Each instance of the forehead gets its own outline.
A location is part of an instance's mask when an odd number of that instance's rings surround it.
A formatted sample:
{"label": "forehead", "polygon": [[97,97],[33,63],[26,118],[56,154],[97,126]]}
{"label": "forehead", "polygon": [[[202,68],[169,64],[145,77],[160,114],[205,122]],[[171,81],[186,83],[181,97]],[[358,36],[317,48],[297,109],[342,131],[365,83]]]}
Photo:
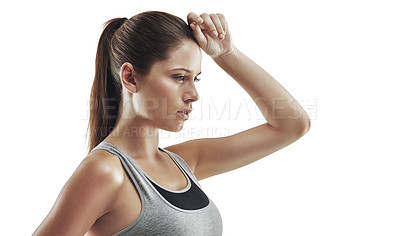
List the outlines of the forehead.
{"label": "forehead", "polygon": [[184,68],[188,70],[192,71],[197,75],[201,70],[201,51],[199,46],[195,42],[191,41],[185,41],[169,52],[169,57],[165,60],[157,62],[153,65],[153,69],[158,70],[170,70],[176,68]]}

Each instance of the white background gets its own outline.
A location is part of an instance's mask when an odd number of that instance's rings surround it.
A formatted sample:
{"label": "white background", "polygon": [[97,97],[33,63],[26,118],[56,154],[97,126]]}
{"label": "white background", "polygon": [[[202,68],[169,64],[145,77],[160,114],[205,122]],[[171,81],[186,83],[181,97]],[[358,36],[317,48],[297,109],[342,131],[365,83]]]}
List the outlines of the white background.
{"label": "white background", "polygon": [[[130,17],[145,10],[162,10],[186,19],[187,12],[223,13],[227,18],[236,46],[272,75],[301,103],[312,119],[311,129],[305,136],[289,146],[245,167],[201,181],[204,190],[218,206],[224,221],[224,235],[258,235],[281,236],[305,235],[309,236],[400,235],[400,179],[399,124],[400,54],[399,8],[395,1],[249,1],[148,1],[63,1],[3,1],[0,5],[1,33],[0,41],[1,151],[0,179],[1,193],[0,209],[1,235],[30,235],[46,216],[63,186],[86,154],[85,134],[88,120],[90,90],[94,74],[94,62],[97,44],[104,22],[115,17]],[[266,122],[248,94],[203,53],[202,80],[197,84],[201,99],[193,105],[194,111],[180,134],[161,132],[160,148],[190,139],[231,135]]]}

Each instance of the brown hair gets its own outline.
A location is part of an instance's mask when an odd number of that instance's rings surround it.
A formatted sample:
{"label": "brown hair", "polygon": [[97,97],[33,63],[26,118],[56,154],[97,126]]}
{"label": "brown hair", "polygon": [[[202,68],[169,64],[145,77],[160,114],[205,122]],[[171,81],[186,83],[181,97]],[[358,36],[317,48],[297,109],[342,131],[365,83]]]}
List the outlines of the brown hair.
{"label": "brown hair", "polygon": [[148,11],[135,15],[129,19],[125,18],[114,18],[104,23],[103,30],[98,43],[97,52],[95,62],[95,75],[90,96],[90,114],[88,128],[86,135],[89,133],[88,153],[108,136],[114,127],[117,118],[119,107],[122,97],[122,87],[119,75],[119,70],[123,63],[127,62],[131,63],[137,73],[145,75],[149,72],[151,67],[155,62],[167,59],[169,51],[176,47],[184,40],[192,40],[196,42],[191,29],[185,21],[178,17],[165,12],[153,11]]}

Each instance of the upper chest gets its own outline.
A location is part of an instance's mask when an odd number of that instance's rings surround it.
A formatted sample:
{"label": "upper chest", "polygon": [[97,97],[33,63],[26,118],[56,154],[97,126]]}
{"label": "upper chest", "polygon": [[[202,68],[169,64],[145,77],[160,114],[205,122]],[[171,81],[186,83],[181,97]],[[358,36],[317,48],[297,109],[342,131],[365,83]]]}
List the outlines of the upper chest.
{"label": "upper chest", "polygon": [[180,190],[185,188],[189,184],[186,177],[179,166],[164,152],[163,155],[159,160],[150,162],[150,161],[143,159],[139,159],[135,160],[141,169],[150,179],[154,181],[159,185],[167,189],[172,190]]}

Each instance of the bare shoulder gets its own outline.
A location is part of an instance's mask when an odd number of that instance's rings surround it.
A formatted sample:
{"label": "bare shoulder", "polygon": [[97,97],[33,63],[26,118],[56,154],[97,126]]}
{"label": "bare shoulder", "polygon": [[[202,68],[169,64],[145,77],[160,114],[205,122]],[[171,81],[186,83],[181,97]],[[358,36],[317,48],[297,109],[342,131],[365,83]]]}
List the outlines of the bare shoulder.
{"label": "bare shoulder", "polygon": [[[81,199],[91,203],[92,207],[104,208],[99,212],[97,212],[97,217],[111,210],[113,206],[113,200],[118,194],[119,190],[123,184],[124,180],[124,173],[120,164],[119,159],[111,154],[104,151],[100,151],[96,150],[84,158],[64,187],[61,194],[68,196],[80,196]],[[100,199],[92,197],[97,195],[98,196],[103,196],[101,202],[96,202]],[[94,206],[93,203],[97,203]]]}
{"label": "bare shoulder", "polygon": [[89,175],[92,175],[93,178],[108,179],[108,181],[114,182],[116,184],[122,184],[124,176],[124,171],[121,165],[118,157],[104,150],[95,150],[86,157],[81,163],[78,169],[84,169],[84,172]]}
{"label": "bare shoulder", "polygon": [[62,189],[53,207],[48,215],[33,235],[84,235],[96,221],[100,217],[113,209],[114,205],[114,201],[118,195],[124,180],[124,174],[121,166],[116,159],[103,152],[97,150],[85,157]]}

